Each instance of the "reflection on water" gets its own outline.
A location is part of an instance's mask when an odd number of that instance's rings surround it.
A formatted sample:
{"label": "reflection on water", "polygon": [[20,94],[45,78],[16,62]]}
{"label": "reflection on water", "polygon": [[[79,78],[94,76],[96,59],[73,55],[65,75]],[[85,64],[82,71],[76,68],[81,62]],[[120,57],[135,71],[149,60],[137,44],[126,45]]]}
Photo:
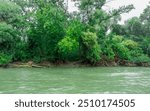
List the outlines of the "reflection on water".
{"label": "reflection on water", "polygon": [[92,93],[96,94],[103,93],[101,94],[118,93],[149,93],[150,95],[150,68],[138,67],[131,68],[125,67],[100,67],[84,68],[86,67],[78,68],[57,67],[55,68],[43,68],[39,69],[33,68],[16,68],[4,69],[0,69],[0,93],[28,93],[26,94],[35,93],[67,93]]}

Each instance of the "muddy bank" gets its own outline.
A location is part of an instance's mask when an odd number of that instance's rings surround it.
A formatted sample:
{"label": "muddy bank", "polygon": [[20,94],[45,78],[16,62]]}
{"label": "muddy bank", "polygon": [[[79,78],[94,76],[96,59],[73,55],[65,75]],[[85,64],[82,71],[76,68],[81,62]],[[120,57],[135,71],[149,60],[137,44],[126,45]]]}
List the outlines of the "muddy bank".
{"label": "muddy bank", "polygon": [[31,67],[35,68],[39,68],[54,67],[92,67],[90,66],[95,67],[116,67],[120,66],[133,67],[140,67],[138,66],[145,67],[150,67],[150,63],[143,63],[145,62],[141,63],[125,62],[121,63],[123,62],[116,63],[118,62],[112,62],[108,61],[110,62],[103,61],[102,63],[102,61],[98,63],[93,65],[94,64],[85,63],[80,61],[72,62],[61,62],[53,63],[49,62],[45,61],[47,62],[36,63],[32,61],[27,61],[29,62],[16,62],[10,63],[6,65],[1,66],[1,67],[10,68],[27,68],[25,67],[33,68]]}

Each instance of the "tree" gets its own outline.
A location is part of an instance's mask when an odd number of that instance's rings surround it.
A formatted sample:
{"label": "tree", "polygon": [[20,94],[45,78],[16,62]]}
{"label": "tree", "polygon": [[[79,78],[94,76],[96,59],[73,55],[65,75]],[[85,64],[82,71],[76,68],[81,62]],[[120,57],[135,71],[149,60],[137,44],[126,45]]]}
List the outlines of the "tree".
{"label": "tree", "polygon": [[125,26],[123,25],[118,24],[114,24],[111,26],[112,30],[111,32],[117,35],[127,35],[127,30]]}
{"label": "tree", "polygon": [[17,31],[18,27],[18,23],[20,22],[20,14],[19,14],[21,11],[20,7],[14,3],[7,1],[0,1],[0,39],[1,37],[0,41],[0,45],[1,49],[0,47],[1,52],[13,55],[15,53],[15,49],[16,43],[22,38],[19,38],[19,32]]}
{"label": "tree", "polygon": [[35,23],[31,23],[31,24],[28,37],[29,46],[30,54],[31,52],[31,57],[38,57],[41,61],[43,58],[47,60],[51,60],[53,61],[57,59],[58,57],[56,49],[57,43],[65,36],[65,32],[66,18],[65,14],[62,8],[58,7],[54,4],[43,4],[42,2],[43,6],[38,9],[35,15],[34,22]]}
{"label": "tree", "polygon": [[79,0],[79,8],[80,12],[79,12],[81,17],[81,21],[86,24],[88,28],[93,29],[90,31],[96,32],[96,35],[97,33],[99,44],[101,41],[101,39],[105,37],[108,30],[110,30],[110,28],[112,24],[112,20],[114,21],[113,17],[114,18],[115,18],[119,16],[123,13],[127,13],[131,11],[133,9],[134,9],[133,5],[123,6],[122,6],[117,9],[112,10],[108,12],[107,13],[104,9],[103,11],[103,6],[109,2],[105,0]]}
{"label": "tree", "polygon": [[143,13],[140,15],[140,19],[143,25],[143,28],[144,36],[150,36],[150,7],[148,4],[147,8],[145,8]]}
{"label": "tree", "polygon": [[127,20],[125,24],[127,25],[125,26],[128,34],[138,36],[142,36],[144,33],[142,27],[143,29],[142,23],[141,23],[139,18],[138,17],[134,17],[132,18],[128,20]]}
{"label": "tree", "polygon": [[17,21],[18,23],[19,15],[19,14],[21,10],[19,6],[14,3],[7,1],[0,1],[0,22],[5,22],[14,26],[15,28]]}
{"label": "tree", "polygon": [[25,61],[32,60],[37,62],[44,61],[49,61],[53,62],[60,61],[74,61],[81,60],[86,63],[95,64],[102,59],[105,61],[114,61],[120,63],[123,61],[137,60],[136,61],[140,60],[147,61],[150,50],[149,52],[150,18],[150,7],[149,4],[139,17],[134,17],[126,21],[124,25],[121,25],[118,23],[121,19],[121,13],[127,13],[133,9],[134,9],[133,5],[122,6],[117,9],[107,11],[102,8],[108,3],[113,0],[79,0],[75,2],[78,4],[78,10],[74,13],[70,13],[67,10],[67,2],[65,5],[66,0],[1,0],[0,3],[0,64],[6,64],[12,61]]}
{"label": "tree", "polygon": [[107,4],[106,0],[80,0],[79,3],[79,8],[81,12],[82,20],[85,22],[89,23],[91,22],[90,19],[91,15],[95,14],[97,15],[95,19],[92,20],[97,20],[98,18],[98,22],[101,23],[104,21],[108,20],[113,17],[119,15],[123,13],[127,13],[129,12],[134,8],[133,5],[131,5],[119,7],[119,9],[115,9],[109,12],[107,15],[103,16],[105,14],[101,14],[104,13],[102,7],[106,4]]}
{"label": "tree", "polygon": [[12,26],[5,23],[6,22],[1,22],[0,25],[0,53],[4,53],[13,55],[15,50],[14,48],[15,48],[16,43],[19,39],[18,34],[17,36],[17,31],[15,29],[14,30]]}

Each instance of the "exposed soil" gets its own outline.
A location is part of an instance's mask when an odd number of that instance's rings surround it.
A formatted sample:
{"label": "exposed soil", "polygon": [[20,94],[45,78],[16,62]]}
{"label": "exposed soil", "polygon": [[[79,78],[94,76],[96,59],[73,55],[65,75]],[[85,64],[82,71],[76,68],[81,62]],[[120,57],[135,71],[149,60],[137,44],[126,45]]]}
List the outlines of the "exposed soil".
{"label": "exposed soil", "polygon": [[119,63],[112,61],[107,62],[105,61],[101,61],[96,64],[93,65],[91,64],[80,61],[72,62],[59,62],[53,63],[46,61],[40,63],[36,63],[32,61],[27,61],[29,62],[14,62],[7,65],[1,67],[7,67],[16,68],[31,67],[39,68],[54,67],[60,66],[67,67],[88,67],[92,66],[94,67],[98,66],[105,67],[115,67],[120,66],[135,67],[139,66],[146,67],[150,67],[150,63],[140,63],[124,62],[117,62]]}

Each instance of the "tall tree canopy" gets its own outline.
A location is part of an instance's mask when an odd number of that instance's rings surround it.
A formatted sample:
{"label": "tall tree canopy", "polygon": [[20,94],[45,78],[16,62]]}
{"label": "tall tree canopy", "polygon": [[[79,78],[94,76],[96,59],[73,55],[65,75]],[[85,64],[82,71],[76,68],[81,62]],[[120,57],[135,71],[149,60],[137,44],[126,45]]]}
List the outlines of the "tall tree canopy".
{"label": "tall tree canopy", "polygon": [[134,17],[126,21],[124,25],[118,24],[121,19],[121,14],[130,12],[134,7],[133,5],[121,6],[118,9],[106,10],[103,8],[107,3],[113,0],[77,0],[76,5],[78,9],[76,12],[72,13],[68,12],[67,0],[4,0],[0,2],[0,65],[8,63],[11,61],[29,61],[29,60],[37,62],[48,61],[57,63],[61,62],[72,61],[80,61],[84,63],[88,63],[96,65],[98,63],[116,62],[118,64],[124,64],[127,62],[132,62],[136,63],[143,62],[149,62],[150,50],[149,42],[150,32],[150,6],[148,5],[147,7],[139,17]]}

